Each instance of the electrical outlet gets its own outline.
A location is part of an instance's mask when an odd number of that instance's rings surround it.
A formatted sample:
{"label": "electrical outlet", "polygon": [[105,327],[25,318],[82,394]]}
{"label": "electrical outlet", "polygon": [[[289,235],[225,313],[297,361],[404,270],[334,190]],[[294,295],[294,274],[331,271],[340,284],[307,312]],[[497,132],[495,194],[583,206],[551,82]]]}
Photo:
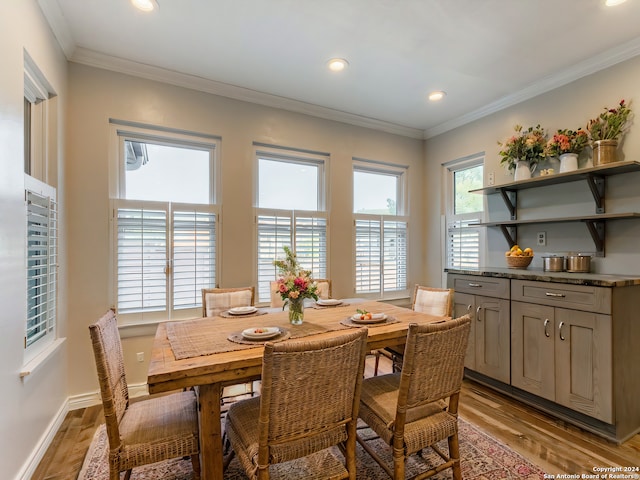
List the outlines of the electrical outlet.
{"label": "electrical outlet", "polygon": [[495,184],[495,173],[493,172],[489,172],[488,177],[488,184],[491,186]]}
{"label": "electrical outlet", "polygon": [[144,352],[138,352],[137,355],[137,361],[139,362],[143,362],[144,360]]}
{"label": "electrical outlet", "polygon": [[537,245],[540,246],[545,246],[546,244],[546,232],[538,232],[537,235]]}

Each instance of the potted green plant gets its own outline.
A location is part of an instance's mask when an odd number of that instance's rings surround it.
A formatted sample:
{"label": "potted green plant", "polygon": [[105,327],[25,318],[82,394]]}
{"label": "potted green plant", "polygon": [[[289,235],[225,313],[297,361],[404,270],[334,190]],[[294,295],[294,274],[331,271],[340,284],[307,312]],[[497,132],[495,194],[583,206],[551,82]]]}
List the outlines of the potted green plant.
{"label": "potted green plant", "polygon": [[632,112],[630,107],[623,98],[616,108],[609,109],[605,107],[603,112],[597,117],[589,121],[586,127],[593,149],[593,160],[594,166],[605,164],[617,161],[617,152],[618,142],[629,129],[632,117]]}

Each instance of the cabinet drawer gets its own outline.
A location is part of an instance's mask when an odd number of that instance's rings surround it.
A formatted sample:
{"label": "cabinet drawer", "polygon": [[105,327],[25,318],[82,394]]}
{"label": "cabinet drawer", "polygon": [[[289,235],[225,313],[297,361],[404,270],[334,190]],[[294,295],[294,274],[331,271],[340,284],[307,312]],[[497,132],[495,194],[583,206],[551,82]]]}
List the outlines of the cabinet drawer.
{"label": "cabinet drawer", "polygon": [[604,314],[611,314],[611,288],[554,283],[518,280],[513,280],[511,286],[511,299],[515,300],[537,304],[553,306]]}
{"label": "cabinet drawer", "polygon": [[477,276],[471,275],[464,275],[448,274],[448,284],[449,288],[453,288],[455,292],[459,292],[492,297],[497,298],[503,298],[508,299],[510,295],[510,283],[509,279]]}

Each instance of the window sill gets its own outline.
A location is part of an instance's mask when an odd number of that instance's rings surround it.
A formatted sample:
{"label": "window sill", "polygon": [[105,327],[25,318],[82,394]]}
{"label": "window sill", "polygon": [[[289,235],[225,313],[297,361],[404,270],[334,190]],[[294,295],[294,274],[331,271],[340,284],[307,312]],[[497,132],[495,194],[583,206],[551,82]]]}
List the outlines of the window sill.
{"label": "window sill", "polygon": [[67,338],[63,337],[55,340],[34,358],[23,365],[19,375],[22,380],[25,381],[42,366],[46,363],[48,359],[58,351]]}
{"label": "window sill", "polygon": [[119,330],[121,338],[128,338],[144,336],[155,336],[157,328],[160,323],[164,323],[164,321],[153,321],[149,322],[135,322],[117,325]]}

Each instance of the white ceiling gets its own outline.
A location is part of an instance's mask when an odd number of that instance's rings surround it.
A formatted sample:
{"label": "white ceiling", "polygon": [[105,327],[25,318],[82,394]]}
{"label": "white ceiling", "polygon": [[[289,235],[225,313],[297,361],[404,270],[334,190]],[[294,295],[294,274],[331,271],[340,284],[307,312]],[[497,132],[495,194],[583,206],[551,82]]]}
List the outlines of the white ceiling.
{"label": "white ceiling", "polygon": [[[134,9],[128,0],[37,0],[69,60],[194,88],[209,92],[419,138],[427,138],[640,54],[640,0],[630,0],[615,8],[604,7],[604,0],[158,0],[160,9],[147,15]],[[325,68],[327,59],[344,56],[351,65],[338,75]],[[431,90],[446,90],[445,100],[434,104],[425,98]]]}

